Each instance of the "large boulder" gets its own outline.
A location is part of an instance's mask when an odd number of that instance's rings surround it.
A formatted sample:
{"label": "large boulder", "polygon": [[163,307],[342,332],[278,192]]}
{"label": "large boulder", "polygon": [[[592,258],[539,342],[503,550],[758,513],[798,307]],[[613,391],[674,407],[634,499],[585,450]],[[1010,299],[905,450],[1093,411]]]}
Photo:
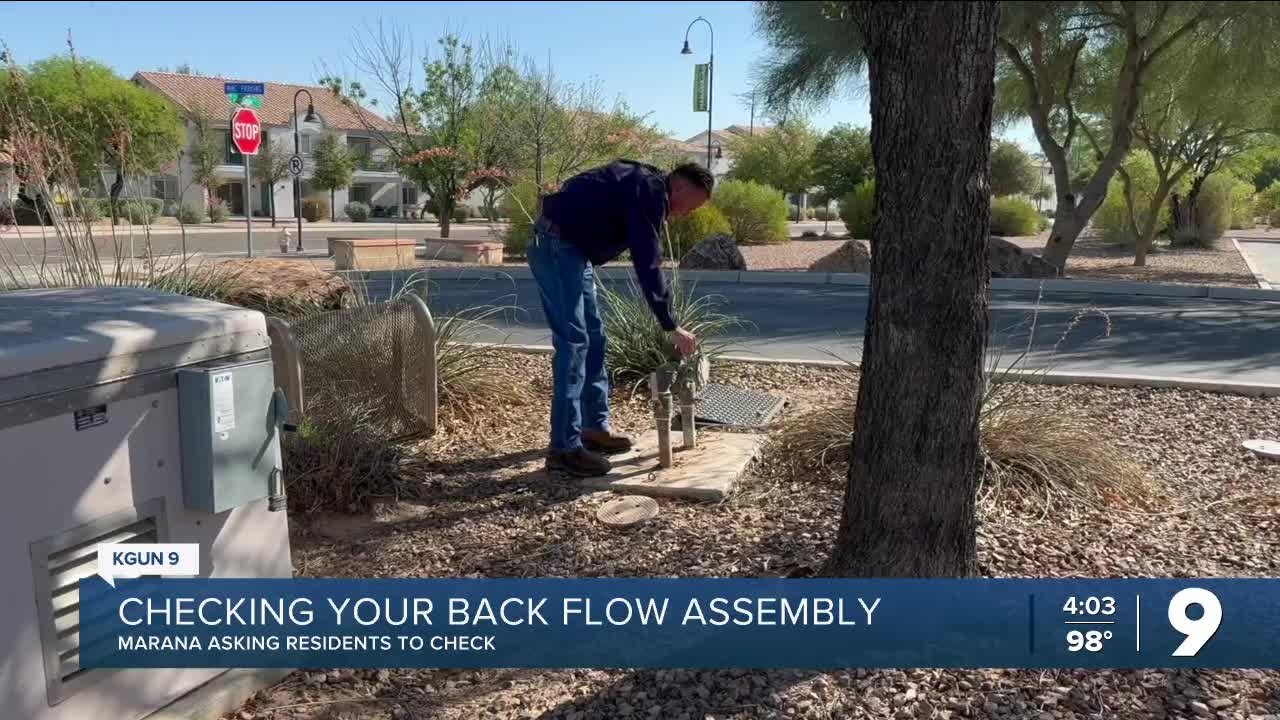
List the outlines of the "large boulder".
{"label": "large boulder", "polygon": [[695,244],[679,262],[680,269],[714,270],[731,270],[742,271],[747,269],[746,261],[733,238],[722,234],[709,237]]}
{"label": "large boulder", "polygon": [[815,261],[808,269],[812,272],[859,273],[870,273],[871,258],[869,249],[862,241],[854,240],[849,240],[834,251]]}
{"label": "large boulder", "polygon": [[1057,268],[1053,264],[1009,241],[992,235],[989,239],[989,264],[992,278],[1053,278],[1058,276]]}

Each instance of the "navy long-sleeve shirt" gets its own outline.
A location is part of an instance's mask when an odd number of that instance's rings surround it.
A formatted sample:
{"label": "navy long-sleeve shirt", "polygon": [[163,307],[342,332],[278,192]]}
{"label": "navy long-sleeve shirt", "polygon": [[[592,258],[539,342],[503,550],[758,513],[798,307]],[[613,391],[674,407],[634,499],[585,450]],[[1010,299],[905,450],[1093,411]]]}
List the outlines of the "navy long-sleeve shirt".
{"label": "navy long-sleeve shirt", "polygon": [[561,239],[576,246],[593,265],[603,265],[629,250],[640,287],[650,308],[661,326],[669,332],[677,327],[671,308],[671,294],[661,270],[662,258],[662,228],[669,209],[667,175],[653,166],[631,161],[619,160],[608,165],[584,172],[565,182],[559,191],[543,198],[542,215],[559,228]]}

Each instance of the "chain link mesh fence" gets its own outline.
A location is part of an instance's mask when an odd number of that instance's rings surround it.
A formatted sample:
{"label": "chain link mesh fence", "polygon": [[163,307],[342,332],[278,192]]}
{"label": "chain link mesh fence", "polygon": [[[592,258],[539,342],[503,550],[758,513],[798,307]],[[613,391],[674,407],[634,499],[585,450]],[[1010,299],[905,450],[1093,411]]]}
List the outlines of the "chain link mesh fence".
{"label": "chain link mesh fence", "polygon": [[366,436],[389,439],[434,431],[434,419],[430,410],[433,342],[426,322],[414,308],[414,297],[391,302],[366,305],[320,313],[295,321],[290,328],[299,348],[306,416],[311,421],[345,427],[358,427]]}

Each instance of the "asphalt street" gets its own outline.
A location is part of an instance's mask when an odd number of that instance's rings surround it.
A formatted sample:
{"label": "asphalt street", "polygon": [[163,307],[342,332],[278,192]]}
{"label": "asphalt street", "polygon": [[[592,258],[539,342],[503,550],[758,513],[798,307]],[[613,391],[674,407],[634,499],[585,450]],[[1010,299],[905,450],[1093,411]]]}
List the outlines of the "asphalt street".
{"label": "asphalt street", "polygon": [[[1280,384],[1280,302],[1069,293],[1038,296],[1033,292],[996,291],[991,298],[992,325],[991,362],[1007,367],[1030,346],[1025,368],[1051,367],[1058,371],[1201,378],[1205,380]],[[705,283],[695,288],[696,294],[717,296],[721,309],[749,323],[726,338],[735,354],[816,360],[859,359],[867,305],[866,287],[827,285]],[[429,304],[435,314],[450,314],[481,307],[502,307],[478,341],[544,345],[550,344],[533,281],[525,279],[476,279],[452,277],[443,269],[430,274]],[[386,297],[404,277],[389,273],[371,274],[366,282],[373,297]]]}

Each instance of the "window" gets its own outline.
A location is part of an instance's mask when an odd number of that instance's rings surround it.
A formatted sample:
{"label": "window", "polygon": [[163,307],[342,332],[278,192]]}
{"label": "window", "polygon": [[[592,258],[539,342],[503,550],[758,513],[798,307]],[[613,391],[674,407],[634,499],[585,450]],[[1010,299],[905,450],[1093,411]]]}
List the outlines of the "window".
{"label": "window", "polygon": [[349,192],[349,201],[354,202],[362,202],[368,204],[371,199],[371,189],[369,185],[352,185]]}
{"label": "window", "polygon": [[347,141],[348,149],[355,161],[355,167],[359,170],[366,170],[373,169],[372,148],[369,139],[365,138],[356,138],[348,137]]}
{"label": "window", "polygon": [[407,205],[417,205],[418,201],[418,187],[410,185],[402,187],[402,204]]}
{"label": "window", "polygon": [[229,165],[243,165],[243,157],[236,148],[231,139],[231,134],[227,131],[222,131],[225,147],[224,164]]}
{"label": "window", "polygon": [[167,201],[176,201],[178,197],[176,178],[171,176],[153,177],[152,184],[152,196]]}
{"label": "window", "polygon": [[299,133],[299,143],[300,153],[310,155],[313,151],[313,142],[314,134],[306,133]]}

